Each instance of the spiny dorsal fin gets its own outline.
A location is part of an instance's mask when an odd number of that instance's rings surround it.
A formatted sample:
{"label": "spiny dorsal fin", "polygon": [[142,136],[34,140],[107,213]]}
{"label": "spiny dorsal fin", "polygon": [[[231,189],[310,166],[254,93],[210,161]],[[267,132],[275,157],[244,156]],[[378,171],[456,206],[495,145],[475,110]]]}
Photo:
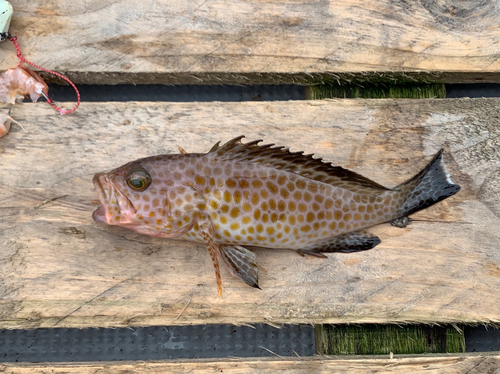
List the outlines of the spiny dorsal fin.
{"label": "spiny dorsal fin", "polygon": [[269,167],[273,167],[300,175],[304,177],[334,185],[341,185],[349,190],[349,185],[356,187],[362,186],[370,189],[374,189],[380,192],[389,190],[387,188],[361,175],[338,166],[333,166],[329,163],[323,162],[321,158],[312,158],[313,154],[304,155],[302,151],[296,152],[290,152],[288,148],[281,146],[273,147],[274,144],[257,145],[263,140],[256,140],[243,144],[241,141],[245,136],[239,136],[220,146],[220,142],[216,143],[209,152],[227,160],[238,160],[261,164]]}

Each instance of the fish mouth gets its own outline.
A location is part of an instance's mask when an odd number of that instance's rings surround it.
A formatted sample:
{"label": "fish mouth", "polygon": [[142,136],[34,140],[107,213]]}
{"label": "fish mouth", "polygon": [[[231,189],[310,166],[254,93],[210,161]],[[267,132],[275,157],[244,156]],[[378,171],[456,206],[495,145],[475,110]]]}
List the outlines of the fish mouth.
{"label": "fish mouth", "polygon": [[94,221],[104,223],[108,223],[108,218],[107,220],[105,206],[109,201],[107,192],[102,183],[101,178],[108,179],[102,173],[94,174],[93,183],[95,188],[98,196],[101,203],[101,206],[93,212],[92,217]]}
{"label": "fish mouth", "polygon": [[102,223],[108,223],[107,221],[104,207],[101,205],[100,207],[93,212],[92,217],[94,220],[94,221]]}
{"label": "fish mouth", "polygon": [[114,180],[113,176],[106,173],[97,173],[93,179],[93,183],[100,201],[101,202],[101,206],[93,212],[92,217],[97,222],[113,225],[122,225],[132,223],[132,216],[137,212],[127,196],[121,192]]}

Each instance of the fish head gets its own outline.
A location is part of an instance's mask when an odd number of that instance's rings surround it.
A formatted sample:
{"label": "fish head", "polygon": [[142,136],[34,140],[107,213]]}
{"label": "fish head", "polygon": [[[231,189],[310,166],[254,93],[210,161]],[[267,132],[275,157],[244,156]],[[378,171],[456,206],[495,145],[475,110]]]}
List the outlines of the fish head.
{"label": "fish head", "polygon": [[102,206],[92,213],[95,221],[128,228],[135,231],[152,235],[149,231],[150,220],[143,218],[155,216],[155,221],[169,215],[163,199],[159,199],[159,195],[163,181],[157,178],[155,166],[153,162],[144,159],[132,162],[109,172],[97,173],[92,180]]}

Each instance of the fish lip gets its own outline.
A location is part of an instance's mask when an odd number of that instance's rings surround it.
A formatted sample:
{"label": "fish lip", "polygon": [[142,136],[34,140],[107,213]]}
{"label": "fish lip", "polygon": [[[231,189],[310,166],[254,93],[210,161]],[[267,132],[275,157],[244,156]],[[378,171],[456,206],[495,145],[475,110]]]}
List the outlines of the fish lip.
{"label": "fish lip", "polygon": [[104,207],[102,205],[94,211],[92,215],[93,220],[100,223],[107,223]]}
{"label": "fish lip", "polygon": [[102,182],[101,178],[105,178],[109,183],[109,178],[107,178],[105,173],[96,173],[93,178],[93,183],[100,201],[102,205],[93,212],[92,217],[96,222],[102,223],[111,224],[110,220],[107,217],[106,212],[105,205],[109,197],[107,191]]}
{"label": "fish lip", "polygon": [[127,196],[121,192],[114,180],[113,176],[106,173],[98,173],[94,175],[93,183],[101,203],[101,206],[94,211],[92,215],[93,219],[97,222],[100,222],[112,225],[124,225],[133,223],[130,219],[126,220],[122,219],[117,223],[108,216],[105,206],[110,204],[110,200],[114,198],[118,201],[118,197],[113,195],[117,195],[122,198],[128,203],[124,206],[117,202],[116,205],[120,210],[120,214],[127,213],[130,215],[136,214],[136,209]]}

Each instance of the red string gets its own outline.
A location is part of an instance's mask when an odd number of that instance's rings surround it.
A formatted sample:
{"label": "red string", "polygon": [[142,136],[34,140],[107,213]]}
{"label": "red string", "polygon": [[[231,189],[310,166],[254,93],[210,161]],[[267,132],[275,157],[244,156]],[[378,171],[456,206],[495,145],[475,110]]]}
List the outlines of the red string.
{"label": "red string", "polygon": [[55,104],[49,97],[44,95],[46,98],[48,103],[62,115],[73,113],[79,107],[81,99],[80,94],[77,88],[73,82],[63,75],[59,73],[46,69],[31,62],[25,59],[20,50],[19,44],[17,42],[17,36],[9,37],[9,39],[14,45],[16,49],[17,53],[17,57],[20,59],[18,66],[19,67],[23,61],[24,62],[35,67],[36,68],[57,76],[65,80],[72,86],[76,93],[77,97],[77,102],[72,110],[68,110],[64,108],[58,108]]}

